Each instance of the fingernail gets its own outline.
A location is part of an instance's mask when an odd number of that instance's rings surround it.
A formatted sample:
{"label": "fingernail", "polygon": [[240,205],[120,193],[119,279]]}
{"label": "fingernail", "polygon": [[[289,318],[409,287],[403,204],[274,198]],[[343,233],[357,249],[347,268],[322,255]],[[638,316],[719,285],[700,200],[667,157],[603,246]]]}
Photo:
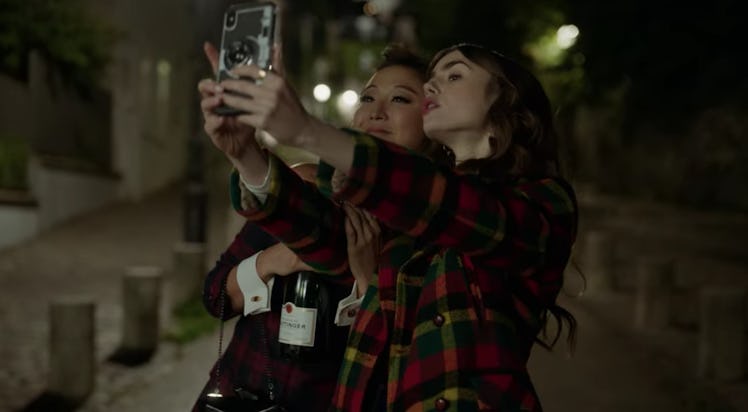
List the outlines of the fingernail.
{"label": "fingernail", "polygon": [[214,90],[216,93],[220,93],[224,91],[223,87],[219,85],[216,85],[214,89]]}
{"label": "fingernail", "polygon": [[261,80],[262,79],[266,77],[267,73],[266,71],[261,69],[260,71],[259,69],[258,76]]}

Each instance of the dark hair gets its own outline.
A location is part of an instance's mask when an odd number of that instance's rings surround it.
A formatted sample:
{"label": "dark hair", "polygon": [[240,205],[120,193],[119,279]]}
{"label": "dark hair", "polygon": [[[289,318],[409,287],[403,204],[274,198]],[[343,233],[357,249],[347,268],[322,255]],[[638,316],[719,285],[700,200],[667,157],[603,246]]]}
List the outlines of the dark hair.
{"label": "dark hair", "polygon": [[[404,67],[412,70],[417,73],[421,81],[425,83],[428,79],[428,64],[426,60],[405,46],[399,43],[392,43],[385,47],[381,54],[382,60],[376,68],[376,71],[386,68],[396,66]],[[438,164],[446,165],[450,165],[449,152],[440,144],[431,139],[426,138],[419,152],[430,158]]]}
{"label": "dark hair", "polygon": [[429,66],[428,73],[432,72],[436,63],[449,52],[458,51],[471,61],[479,65],[493,75],[494,83],[498,96],[488,112],[493,132],[491,143],[493,151],[491,156],[481,159],[470,159],[460,165],[460,169],[476,172],[485,177],[502,180],[509,177],[524,176],[555,176],[559,174],[557,136],[553,123],[553,116],[549,99],[540,83],[534,75],[517,63],[503,55],[479,45],[463,43],[442,50],[435,55]]}
{"label": "dark hair", "polygon": [[[435,64],[449,52],[458,51],[471,61],[479,65],[493,75],[498,96],[490,108],[488,114],[493,131],[491,142],[493,153],[487,158],[466,160],[458,167],[462,170],[473,172],[492,180],[502,180],[520,177],[546,177],[559,175],[557,136],[553,123],[553,116],[550,102],[541,84],[533,74],[514,61],[497,52],[478,45],[463,43],[442,50],[436,54],[429,65],[428,72],[433,72]],[[536,342],[550,351],[562,334],[564,322],[568,325],[567,341],[572,351],[574,349],[577,323],[573,315],[562,307],[555,303],[541,313],[542,338],[536,337]],[[559,326],[551,340],[547,334],[547,322],[550,317],[554,318]]]}
{"label": "dark hair", "polygon": [[427,67],[428,69],[428,64],[426,60],[403,45],[398,43],[392,43],[385,47],[385,48],[381,54],[382,60],[375,69],[376,71],[393,66],[402,66],[411,69],[417,73],[424,83],[428,78]]}

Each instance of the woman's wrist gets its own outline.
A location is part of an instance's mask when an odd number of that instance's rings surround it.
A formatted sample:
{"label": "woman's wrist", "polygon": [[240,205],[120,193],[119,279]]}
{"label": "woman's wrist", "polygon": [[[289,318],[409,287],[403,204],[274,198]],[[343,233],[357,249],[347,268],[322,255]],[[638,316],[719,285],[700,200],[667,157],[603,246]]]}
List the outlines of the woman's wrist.
{"label": "woman's wrist", "polygon": [[360,279],[356,279],[357,293],[357,298],[359,298],[363,296],[368,288],[368,279],[364,278]]}
{"label": "woman's wrist", "polygon": [[331,127],[320,120],[308,114],[306,119],[295,139],[293,139],[292,145],[296,147],[308,150],[314,153],[318,147],[319,143],[319,138],[325,131],[325,127]]}
{"label": "woman's wrist", "polygon": [[264,181],[267,174],[269,165],[268,163],[267,154],[258,146],[244,150],[239,157],[229,157],[231,162],[246,182],[251,185],[258,186]]}
{"label": "woman's wrist", "polygon": [[237,266],[234,266],[230,271],[227,277],[226,284],[226,294],[229,300],[230,305],[233,310],[237,312],[241,311],[243,307],[244,303],[243,295],[239,286],[237,276]]}

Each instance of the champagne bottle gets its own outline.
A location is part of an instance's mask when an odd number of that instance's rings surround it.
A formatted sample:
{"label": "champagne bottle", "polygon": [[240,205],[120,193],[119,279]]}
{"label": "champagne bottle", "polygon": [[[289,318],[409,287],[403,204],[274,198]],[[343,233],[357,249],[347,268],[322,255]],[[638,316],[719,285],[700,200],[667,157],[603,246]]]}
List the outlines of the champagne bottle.
{"label": "champagne bottle", "polygon": [[285,284],[283,304],[280,321],[279,338],[280,349],[283,356],[299,361],[308,361],[330,356],[330,331],[332,323],[330,298],[327,286],[321,279],[322,275],[307,271],[297,272],[295,279],[289,278]]}

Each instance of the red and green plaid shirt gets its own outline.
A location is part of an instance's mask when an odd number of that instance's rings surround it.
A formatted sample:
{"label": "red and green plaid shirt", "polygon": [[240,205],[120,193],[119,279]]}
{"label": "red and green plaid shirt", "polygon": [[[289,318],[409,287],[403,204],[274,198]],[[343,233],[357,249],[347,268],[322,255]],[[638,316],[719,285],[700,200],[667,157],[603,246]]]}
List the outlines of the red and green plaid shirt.
{"label": "red and green plaid shirt", "polygon": [[[562,285],[562,274],[570,256],[578,221],[573,190],[559,178],[516,180],[511,183],[486,182],[473,175],[463,175],[434,165],[431,161],[405,149],[365,135],[350,132],[356,144],[353,164],[344,187],[334,195],[372,213],[395,234],[387,239],[380,257],[377,284],[369,288],[350,335],[333,402],[334,411],[360,411],[367,391],[379,382],[370,382],[377,358],[387,359],[387,404],[390,411],[455,410],[541,411],[541,407],[525,367],[534,341],[540,329],[542,316],[554,303]],[[316,269],[338,274],[345,270],[346,253],[342,211],[316,191],[310,191],[280,162],[274,159],[268,200],[261,208],[250,195],[242,197],[234,178],[233,202],[243,215],[289,245]],[[329,182],[320,185],[329,190]]]}

